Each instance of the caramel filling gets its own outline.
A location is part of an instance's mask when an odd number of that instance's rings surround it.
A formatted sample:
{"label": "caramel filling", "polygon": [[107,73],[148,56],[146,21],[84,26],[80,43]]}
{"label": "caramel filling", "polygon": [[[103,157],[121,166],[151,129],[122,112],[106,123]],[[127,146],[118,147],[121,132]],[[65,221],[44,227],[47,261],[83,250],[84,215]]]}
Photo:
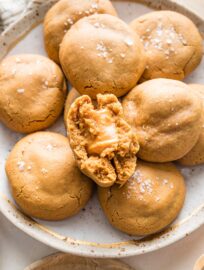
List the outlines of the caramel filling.
{"label": "caramel filling", "polygon": [[109,110],[105,109],[101,109],[103,110],[94,110],[93,113],[92,117],[96,124],[97,134],[93,139],[89,139],[88,142],[87,150],[89,154],[95,154],[99,155],[107,148],[112,147],[112,145],[118,142],[118,138],[117,131],[114,119]]}

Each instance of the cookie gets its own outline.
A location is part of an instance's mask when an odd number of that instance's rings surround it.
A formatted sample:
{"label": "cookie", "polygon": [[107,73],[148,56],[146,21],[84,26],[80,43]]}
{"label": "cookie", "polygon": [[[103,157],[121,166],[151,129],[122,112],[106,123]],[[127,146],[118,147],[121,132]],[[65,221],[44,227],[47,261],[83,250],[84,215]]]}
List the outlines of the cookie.
{"label": "cookie", "polygon": [[85,95],[78,98],[73,102],[69,110],[66,122],[67,122],[68,134],[71,146],[75,156],[78,165],[81,171],[93,180],[99,185],[105,187],[110,186],[116,183],[123,185],[134,172],[136,164],[136,154],[139,148],[136,137],[132,132],[131,128],[127,123],[123,117],[123,112],[121,104],[114,95],[110,94],[103,95],[99,94],[97,96],[97,107],[94,107],[90,97]]}
{"label": "cookie", "polygon": [[162,162],[173,161],[181,158],[188,152],[190,151],[197,141],[201,131],[201,127],[202,105],[200,100],[190,87],[184,83],[179,81],[168,79],[154,79],[143,83],[137,86],[124,97],[123,102],[124,115],[127,122],[131,125],[138,137],[140,148],[138,155],[143,160],[155,162]]}
{"label": "cookie", "polygon": [[75,99],[79,97],[80,95],[76,89],[72,88],[69,92],[65,103],[64,114],[64,121],[66,126],[66,121],[68,114],[68,112],[72,103],[73,103]]}
{"label": "cookie", "polygon": [[56,62],[59,63],[59,48],[65,34],[69,30],[72,25],[82,18],[97,13],[101,14],[105,13],[116,16],[116,12],[110,1],[106,0],[98,0],[100,1],[92,0],[60,0],[48,11],[45,17],[44,22],[44,36],[45,48],[47,52],[49,57]]}
{"label": "cookie", "polygon": [[[201,122],[202,128],[202,130],[198,139],[198,140],[195,145],[185,156],[181,158],[178,162],[183,165],[187,165],[189,166],[203,164],[204,162],[204,110],[203,110],[202,119],[202,124]],[[204,109],[204,85],[194,84],[190,85],[190,86],[199,96],[202,101],[203,105],[203,107]]]}
{"label": "cookie", "polygon": [[47,128],[54,123],[61,113],[63,109],[66,95],[66,83],[62,72],[58,66],[52,61],[44,56],[31,54],[23,54],[25,55],[7,56],[0,64],[0,119],[6,126],[14,131],[24,133],[29,133]]}
{"label": "cookie", "polygon": [[171,163],[158,164],[138,161],[135,173],[127,182],[124,186],[120,188],[116,185],[115,185],[110,188],[98,188],[98,195],[101,206],[110,223],[116,228],[127,234],[141,236],[152,234],[160,231],[170,224],[178,215],[183,205],[185,196],[185,184],[182,176],[175,166]]}
{"label": "cookie", "polygon": [[156,11],[154,12],[148,13],[138,18],[131,22],[130,26],[140,37],[145,49],[147,60],[146,68],[142,76],[141,81],[157,78],[167,78],[181,80],[195,69],[202,59],[202,38],[197,28],[191,20],[179,13],[171,11]]}
{"label": "cookie", "polygon": [[88,95],[94,99],[98,93],[111,93],[117,96],[117,97],[122,96],[135,86],[143,72],[145,67],[145,56],[143,47],[138,36],[128,25],[118,18],[110,15],[102,14],[97,14],[82,19],[72,26],[65,36],[61,44],[60,51],[60,62],[66,76],[72,85],[79,93]]}
{"label": "cookie", "polygon": [[93,187],[93,182],[80,172],[77,166],[67,138],[59,134],[51,132],[38,132],[27,136],[20,140],[13,148],[6,162],[6,171],[11,188],[13,196],[16,202],[25,214],[38,218],[46,220],[62,220],[78,213],[86,204],[92,195]]}

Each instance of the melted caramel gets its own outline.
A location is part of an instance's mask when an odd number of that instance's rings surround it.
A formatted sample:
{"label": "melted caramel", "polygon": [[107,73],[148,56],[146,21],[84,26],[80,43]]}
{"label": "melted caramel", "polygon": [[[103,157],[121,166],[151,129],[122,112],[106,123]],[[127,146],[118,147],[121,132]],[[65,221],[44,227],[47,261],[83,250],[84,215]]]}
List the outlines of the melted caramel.
{"label": "melted caramel", "polygon": [[115,122],[113,117],[110,112],[106,109],[101,109],[103,110],[99,110],[93,111],[93,120],[96,122],[97,128],[99,131],[97,135],[93,140],[89,140],[87,150],[89,154],[96,154],[101,155],[102,151],[109,147],[113,146],[111,145],[118,142],[118,137]]}

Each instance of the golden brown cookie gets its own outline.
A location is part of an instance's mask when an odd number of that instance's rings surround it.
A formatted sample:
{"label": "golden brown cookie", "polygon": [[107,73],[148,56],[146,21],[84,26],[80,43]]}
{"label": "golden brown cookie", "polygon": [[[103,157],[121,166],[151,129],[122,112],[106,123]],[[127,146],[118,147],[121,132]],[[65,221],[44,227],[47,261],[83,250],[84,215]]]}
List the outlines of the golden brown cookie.
{"label": "golden brown cookie", "polygon": [[168,79],[154,79],[143,83],[137,86],[124,97],[123,102],[123,106],[125,118],[135,131],[138,136],[140,147],[138,155],[143,160],[155,162],[164,162],[176,160],[184,156],[188,152],[190,151],[197,141],[201,131],[201,125],[202,105],[200,100],[190,87],[184,83],[179,81]]}
{"label": "golden brown cookie", "polygon": [[92,195],[93,187],[93,182],[80,172],[77,166],[67,138],[59,134],[51,132],[38,132],[27,136],[20,140],[13,148],[6,162],[6,171],[12,191],[13,196],[15,200],[20,207],[27,215],[46,220],[62,220],[78,213],[85,205]]}
{"label": "golden brown cookie", "polygon": [[116,12],[110,1],[106,0],[60,0],[48,11],[45,17],[44,22],[44,35],[45,47],[49,57],[56,62],[59,63],[59,48],[65,33],[69,30],[72,25],[82,18],[97,13],[101,14],[105,13],[116,16]]}
{"label": "golden brown cookie", "polygon": [[9,128],[17,132],[29,133],[47,128],[54,123],[63,110],[66,94],[66,83],[62,72],[58,66],[52,61],[44,56],[31,54],[23,54],[25,55],[7,56],[0,64],[0,120]]}
{"label": "golden brown cookie", "polygon": [[139,148],[136,136],[132,133],[131,128],[123,118],[123,112],[121,104],[114,95],[110,94],[103,95],[99,94],[97,96],[97,108],[94,107],[89,96],[82,96],[76,99],[72,104],[68,113],[67,120],[68,134],[71,146],[75,156],[78,165],[82,172],[95,181],[98,185],[106,187],[114,184],[115,182],[121,185],[125,183],[134,172],[136,164],[136,154]]}
{"label": "golden brown cookie", "polygon": [[82,19],[75,24],[65,35],[60,48],[60,61],[67,79],[68,78],[75,89],[82,94],[85,94],[95,98],[98,93],[111,93],[117,96],[122,96],[135,86],[143,72],[145,67],[145,59],[144,50],[138,36],[128,25],[118,18],[113,16],[104,14],[102,15],[97,14]]}
{"label": "golden brown cookie", "polygon": [[203,164],[204,162],[204,85],[195,84],[191,84],[190,86],[199,96],[202,101],[203,105],[202,124],[202,130],[199,137],[197,142],[193,148],[183,157],[179,160],[179,163],[183,165],[187,165],[189,166]]}
{"label": "golden brown cookie", "polygon": [[66,121],[68,114],[68,112],[72,103],[73,103],[75,99],[79,97],[80,95],[76,89],[74,88],[72,88],[69,92],[65,103],[64,114],[64,119],[65,125],[67,124],[66,122],[67,120]]}
{"label": "golden brown cookie", "polygon": [[144,46],[147,58],[147,66],[141,80],[147,80],[157,78],[168,78],[181,80],[195,69],[201,61],[202,55],[202,38],[193,22],[182,14],[171,11],[156,11],[144,15],[134,20],[130,25],[135,32],[139,35]]}
{"label": "golden brown cookie", "polygon": [[163,229],[171,223],[178,215],[183,205],[185,196],[185,186],[183,177],[177,169],[172,163],[158,164],[138,161],[135,173],[121,189],[119,186],[115,185],[110,188],[98,188],[98,194],[101,205],[110,223],[116,228],[128,234],[141,236],[155,233]]}

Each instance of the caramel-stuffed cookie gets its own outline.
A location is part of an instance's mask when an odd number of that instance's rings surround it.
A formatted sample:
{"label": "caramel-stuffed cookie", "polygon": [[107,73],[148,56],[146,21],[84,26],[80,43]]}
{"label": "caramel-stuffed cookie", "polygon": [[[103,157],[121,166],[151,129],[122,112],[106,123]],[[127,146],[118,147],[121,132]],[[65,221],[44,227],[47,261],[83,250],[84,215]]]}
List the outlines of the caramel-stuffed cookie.
{"label": "caramel-stuffed cookie", "polygon": [[51,60],[43,56],[39,55],[26,54],[22,55],[10,56],[4,59],[0,64],[0,119],[6,126],[15,131],[25,133],[29,133],[46,128],[53,124],[63,110],[66,94],[66,83],[62,72],[58,66]]}
{"label": "caramel-stuffed cookie", "polygon": [[74,153],[77,163],[82,172],[91,178],[99,185],[104,187],[113,185],[115,182],[121,185],[125,183],[134,172],[136,164],[136,154],[138,150],[138,145],[136,136],[132,134],[131,128],[123,118],[123,112],[121,104],[114,95],[109,94],[103,95],[99,94],[97,97],[97,108],[94,107],[89,96],[84,96],[77,98],[71,106],[67,118],[68,135],[70,140],[70,144]]}
{"label": "caramel-stuffed cookie", "polygon": [[199,96],[202,101],[203,105],[202,121],[201,126],[202,124],[202,130],[199,137],[197,142],[193,148],[183,157],[179,160],[179,163],[183,165],[196,165],[203,164],[204,162],[204,85],[194,84],[190,85],[190,86]]}
{"label": "caramel-stuffed cookie", "polygon": [[89,16],[96,13],[105,13],[116,16],[116,12],[110,1],[106,0],[60,0],[48,11],[45,17],[44,24],[44,35],[45,47],[49,57],[55,61],[55,62],[59,63],[59,48],[65,34],[75,22],[84,17]]}
{"label": "caramel-stuffed cookie", "polygon": [[192,21],[183,15],[172,11],[156,11],[144,15],[134,20],[130,25],[135,32],[139,35],[145,49],[147,60],[147,66],[141,80],[147,80],[155,78],[168,78],[181,80],[196,68],[200,62],[202,57],[202,38]]}
{"label": "caramel-stuffed cookie", "polygon": [[20,207],[27,215],[42,219],[51,220],[61,220],[76,214],[82,208],[83,208],[91,196],[93,189],[93,182],[80,172],[75,162],[75,160],[67,138],[57,133],[45,132],[38,132],[27,136],[20,140],[13,148],[6,162],[6,171],[12,191],[13,196],[15,200]]}
{"label": "caramel-stuffed cookie", "polygon": [[145,59],[144,50],[138,36],[128,25],[118,18],[110,15],[102,14],[97,14],[82,19],[75,24],[65,35],[60,48],[60,61],[66,76],[70,81],[74,88],[82,94],[86,94],[95,99],[98,93],[112,93],[119,97],[125,94],[136,85],[145,68]]}
{"label": "caramel-stuffed cookie", "polygon": [[110,223],[116,228],[128,234],[141,236],[155,233],[161,230],[171,223],[177,216],[182,208],[185,196],[185,184],[182,176],[173,164],[169,163],[161,164],[157,164],[138,161],[135,173],[126,183],[123,187],[115,185],[110,188],[98,188],[98,194],[101,205]]}
{"label": "caramel-stuffed cookie", "polygon": [[153,79],[139,85],[129,92],[123,99],[123,106],[125,118],[138,136],[140,147],[138,155],[143,160],[155,162],[164,162],[176,160],[184,156],[188,152],[189,152],[198,140],[201,130],[202,105],[200,100],[190,87],[184,83],[179,81],[167,79]]}
{"label": "caramel-stuffed cookie", "polygon": [[64,119],[65,125],[67,124],[66,120],[68,115],[68,112],[72,103],[73,103],[75,99],[79,97],[80,95],[76,89],[74,88],[72,88],[69,92],[67,96],[66,103],[65,101],[64,115]]}

